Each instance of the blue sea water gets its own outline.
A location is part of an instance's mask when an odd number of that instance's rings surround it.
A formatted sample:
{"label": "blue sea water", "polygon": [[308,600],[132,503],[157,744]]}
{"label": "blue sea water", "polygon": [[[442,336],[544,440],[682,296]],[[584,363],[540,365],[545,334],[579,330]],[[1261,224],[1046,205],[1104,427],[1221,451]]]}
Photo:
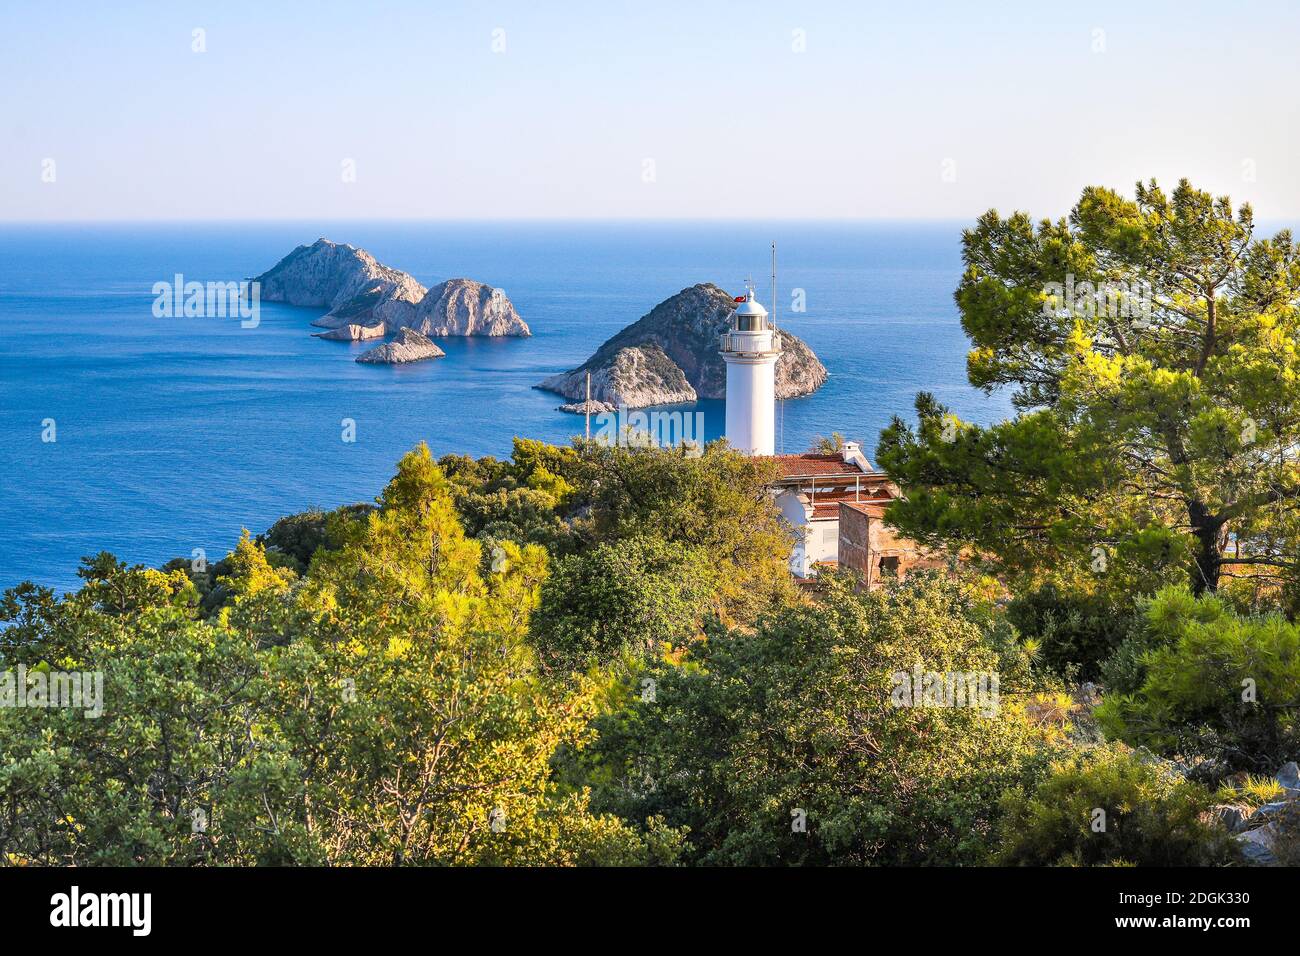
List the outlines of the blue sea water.
{"label": "blue sea water", "polygon": [[[780,443],[787,452],[803,451],[815,435],[839,431],[864,443],[869,455],[892,415],[910,416],[915,392],[928,389],[966,419],[987,422],[1008,414],[1005,396],[984,397],[965,382],[965,341],[952,298],[961,270],[959,223],[547,223],[284,223],[5,225],[0,234],[0,589],[27,579],[70,590],[79,558],[105,549],[132,563],[156,564],[202,547],[211,558],[232,548],[242,527],[259,533],[282,514],[374,498],[405,451],[426,440],[435,454],[507,455],[516,434],[562,443],[583,429],[582,418],[556,411],[560,397],[531,388],[546,375],[580,365],[601,342],[670,295],[704,280],[739,294],[748,273],[767,302],[770,240],[779,243],[780,323],[807,341],[831,373],[817,394],[784,403]],[[352,361],[362,346],[312,338],[310,322],[322,311],[263,302],[258,327],[246,329],[234,318],[154,318],[152,286],[181,272],[188,281],[231,281],[263,272],[294,247],[322,236],[360,246],[426,284],[465,275],[502,288],[535,333],[530,339],[441,339],[447,358],[408,367],[365,366]],[[722,432],[723,403],[700,402],[710,439]],[[793,289],[805,290],[806,313],[790,314]],[[341,440],[345,417],[356,422],[355,442]],[[42,441],[46,419],[54,420],[56,441]]]}

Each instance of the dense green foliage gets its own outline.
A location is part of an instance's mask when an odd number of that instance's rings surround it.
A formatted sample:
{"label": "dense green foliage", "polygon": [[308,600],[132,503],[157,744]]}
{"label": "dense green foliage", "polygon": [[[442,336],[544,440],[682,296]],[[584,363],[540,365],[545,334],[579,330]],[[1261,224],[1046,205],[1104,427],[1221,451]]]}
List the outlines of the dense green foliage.
{"label": "dense green foliage", "polygon": [[531,623],[535,647],[549,665],[569,672],[616,659],[630,652],[655,654],[663,646],[678,645],[695,636],[718,577],[707,552],[697,548],[675,549],[657,538],[643,537],[604,543],[558,560],[543,586],[541,604]]}
{"label": "dense green foliage", "polygon": [[[1216,862],[1228,857],[1196,819],[1207,795],[1137,761],[1077,752],[1097,731],[1060,681],[1099,671],[1124,675],[1098,712],[1109,733],[1175,757],[1213,756],[1232,766],[1264,767],[1294,745],[1288,710],[1242,710],[1217,692],[1250,674],[1266,702],[1294,691],[1296,630],[1280,619],[1240,614],[1227,601],[1168,589],[1134,615],[1096,595],[1044,588],[1003,604],[991,579],[920,572],[868,594],[831,575],[814,600],[791,589],[783,568],[788,540],[765,489],[766,465],[714,446],[698,459],[673,451],[517,445],[518,461],[432,459],[423,447],[407,455],[375,504],[287,517],[202,571],[178,560],[161,570],[126,567],[108,554],[86,559],[81,590],[63,598],[27,584],[2,598],[4,666],[104,672],[104,713],[0,707],[0,854],[10,862],[97,864],[896,864]],[[896,700],[898,674],[925,672],[996,678],[997,696],[951,707]],[[1077,802],[1117,808],[1105,837],[1078,828]],[[484,502],[502,494],[532,497],[534,506],[480,521]]]}
{"label": "dense green foliage", "polygon": [[255,539],[248,534],[219,562],[178,559],[161,570],[128,568],[106,553],[85,561],[81,591],[61,599],[30,584],[9,591],[1,603],[4,666],[103,673],[103,715],[65,708],[0,708],[0,854],[11,863],[131,864],[667,863],[678,859],[684,834],[646,816],[630,822],[588,810],[588,788],[552,774],[557,755],[579,755],[595,736],[592,720],[608,701],[607,681],[578,673],[591,665],[633,669],[673,646],[699,638],[707,616],[747,620],[784,593],[780,580],[745,589],[781,562],[787,539],[763,490],[766,475],[756,462],[716,446],[700,459],[646,449],[558,448],[520,439],[510,462],[448,458],[439,467],[423,447],[406,456],[376,504],[289,516]]}
{"label": "dense green foliage", "polygon": [[1008,621],[1018,630],[1022,638],[1036,642],[1043,666],[1059,677],[1090,681],[1098,680],[1103,664],[1110,658],[1137,624],[1138,616],[1135,608],[1119,606],[1102,595],[1064,591],[1051,583],[1011,601],[1007,608]]}
{"label": "dense green foliage", "polygon": [[7,809],[0,827],[0,852],[10,862],[191,864],[196,863],[624,863],[672,861],[680,836],[653,823],[636,831],[612,816],[591,814],[584,790],[557,791],[548,764],[558,746],[584,747],[597,700],[592,687],[559,685],[538,673],[525,631],[547,563],[544,550],[507,543],[499,570],[480,575],[480,545],[462,532],[446,480],[423,448],[405,457],[374,511],[335,513],[305,576],[269,565],[264,549],[246,536],[229,558],[223,584],[231,595],[215,618],[200,617],[197,590],[184,572],[127,568],[105,555],[86,564],[83,590],[61,602],[38,587],[17,588],[4,598],[5,663],[104,672],[104,714],[93,718],[71,709],[0,708],[0,803]]}
{"label": "dense green foliage", "polygon": [[[790,608],[761,620],[753,632],[713,630],[708,641],[691,647],[684,666],[663,665],[650,672],[654,694],[639,693],[630,714],[602,723],[601,756],[617,770],[595,800],[635,819],[658,817],[689,830],[692,859],[708,864],[852,864],[977,862],[982,858],[998,797],[1008,786],[1025,781],[1045,758],[1044,738],[1016,701],[1003,698],[993,714],[969,707],[900,707],[892,700],[893,674],[920,665],[923,670],[997,673],[998,659],[982,628],[983,615],[966,588],[954,582],[921,575],[891,590],[864,596],[844,581],[833,582],[824,603]],[[799,810],[805,815],[806,831],[791,828]]]}
{"label": "dense green foliage", "polygon": [[1297,721],[1297,706],[1300,702],[1300,628],[1277,615],[1241,615],[1229,609],[1224,602],[1208,596],[1197,600],[1184,590],[1170,589],[1159,593],[1147,610],[1150,647],[1140,658],[1140,683],[1127,693],[1117,688],[1099,707],[1097,717],[1109,735],[1165,754],[1210,756],[1230,770],[1272,771],[1300,752],[1300,725]]}
{"label": "dense green foliage", "polygon": [[682,449],[667,452],[649,448],[607,446],[591,443],[583,447],[583,483],[590,503],[588,519],[582,523],[584,540],[618,541],[637,538],[656,538],[683,552],[706,553],[713,569],[713,609],[727,622],[752,623],[763,610],[793,600],[794,590],[786,567],[793,536],[782,522],[766,486],[776,475],[773,463],[737,454],[718,442],[705,447],[702,457],[693,458]]}
{"label": "dense green foliage", "polygon": [[1202,786],[1187,781],[1171,769],[1116,745],[1083,750],[1053,765],[1050,773],[1031,794],[1011,790],[1004,797],[1003,839],[998,862],[1014,865],[1063,865],[1203,866],[1230,863],[1236,856],[1227,832],[1200,820],[1212,799]]}
{"label": "dense green foliage", "polygon": [[529,439],[515,439],[512,460],[501,462],[490,456],[476,460],[463,456],[446,456],[438,463],[450,481],[458,514],[467,533],[475,537],[544,545],[554,552],[562,552],[577,546],[571,526],[562,519],[559,509],[574,503],[575,489],[571,482],[580,467],[580,461],[573,449],[557,448]]}
{"label": "dense green foliage", "polygon": [[918,427],[896,420],[882,436],[877,456],[908,496],[890,509],[890,519],[905,532],[927,542],[973,544],[1015,580],[1089,582],[1116,595],[1150,593],[1165,583],[1188,582],[1196,592],[1217,589],[1225,572],[1251,572],[1286,588],[1294,580],[1300,541],[1293,504],[1300,492],[1297,456],[1300,451],[1300,251],[1286,230],[1269,239],[1255,238],[1252,211],[1195,189],[1184,180],[1169,196],[1154,184],[1139,185],[1133,201],[1107,189],[1087,188],[1067,221],[1035,223],[1021,212],[1004,219],[991,210],[962,238],[966,270],[955,298],[970,339],[969,379],[983,389],[1010,387],[1020,415],[987,428],[959,421],[927,395],[917,399]]}

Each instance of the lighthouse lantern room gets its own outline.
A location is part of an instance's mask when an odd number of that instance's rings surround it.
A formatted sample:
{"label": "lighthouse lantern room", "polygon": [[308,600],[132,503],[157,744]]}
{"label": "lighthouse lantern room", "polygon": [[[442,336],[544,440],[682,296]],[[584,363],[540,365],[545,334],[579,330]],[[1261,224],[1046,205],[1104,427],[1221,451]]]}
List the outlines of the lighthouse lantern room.
{"label": "lighthouse lantern room", "polygon": [[732,330],[722,335],[720,353],[726,365],[726,412],[725,435],[732,448],[751,455],[774,455],[775,446],[775,364],[781,353],[780,337],[769,324],[767,312],[755,298],[751,287],[733,312]]}

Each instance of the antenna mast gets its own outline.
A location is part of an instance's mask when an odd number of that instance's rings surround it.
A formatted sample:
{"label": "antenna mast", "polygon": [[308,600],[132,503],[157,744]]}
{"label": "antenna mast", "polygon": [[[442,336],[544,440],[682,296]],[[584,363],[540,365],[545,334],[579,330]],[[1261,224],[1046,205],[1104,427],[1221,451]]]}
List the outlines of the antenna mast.
{"label": "antenna mast", "polygon": [[[775,339],[779,338],[779,326],[777,320],[777,311],[776,244],[774,240],[771,245],[771,284],[772,304],[771,317]],[[780,453],[784,454],[784,400],[780,395],[778,382],[777,389],[777,399],[779,410],[778,448]]]}

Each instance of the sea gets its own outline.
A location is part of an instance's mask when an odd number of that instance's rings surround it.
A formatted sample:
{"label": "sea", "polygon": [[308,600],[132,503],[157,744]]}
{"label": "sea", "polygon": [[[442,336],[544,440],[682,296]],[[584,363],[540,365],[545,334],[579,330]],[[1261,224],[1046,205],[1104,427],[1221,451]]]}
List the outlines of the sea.
{"label": "sea", "polygon": [[[961,222],[636,222],[348,222],[0,224],[0,590],[28,580],[60,590],[76,589],[79,559],[105,550],[132,564],[155,565],[200,551],[213,561],[233,547],[244,527],[257,534],[285,514],[375,499],[404,453],[423,440],[433,453],[508,456],[515,435],[563,443],[584,430],[583,418],[556,410],[564,399],[533,387],[546,376],[578,366],[606,339],[685,287],[710,281],[738,296],[748,280],[770,307],[770,245],[778,244],[777,320],[810,345],[831,373],[814,395],[783,402],[778,413],[778,451],[803,452],[817,436],[839,432],[873,454],[881,431],[896,416],[912,419],[915,394],[926,389],[968,421],[990,422],[1011,413],[1007,395],[986,395],[968,385],[965,368],[968,346],[952,296],[961,274]],[[469,277],[502,289],[534,332],[530,338],[455,338],[438,340],[447,357],[403,367],[355,363],[363,344],[323,341],[310,335],[321,310],[261,302],[258,321],[155,315],[155,283],[237,281],[263,272],[296,247],[321,237],[356,245],[429,286],[449,277]],[[706,438],[723,433],[724,404],[704,400],[681,411],[703,413]]]}

